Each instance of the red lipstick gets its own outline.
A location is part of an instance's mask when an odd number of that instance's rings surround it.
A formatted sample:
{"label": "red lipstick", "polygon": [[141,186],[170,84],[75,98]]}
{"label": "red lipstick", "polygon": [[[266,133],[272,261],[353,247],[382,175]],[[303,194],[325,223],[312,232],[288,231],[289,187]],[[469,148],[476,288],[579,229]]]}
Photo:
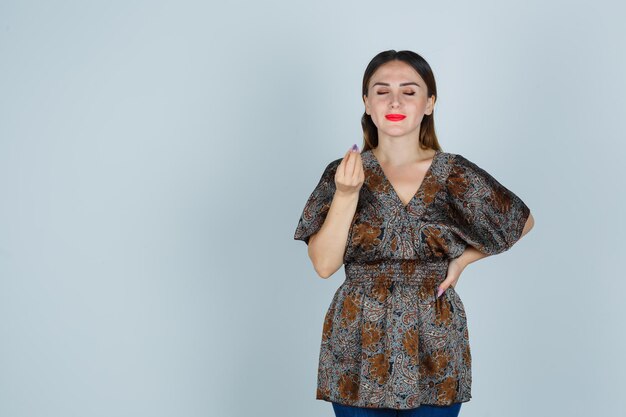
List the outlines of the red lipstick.
{"label": "red lipstick", "polygon": [[402,114],[389,114],[385,115],[385,118],[391,121],[398,121],[403,120],[406,116]]}

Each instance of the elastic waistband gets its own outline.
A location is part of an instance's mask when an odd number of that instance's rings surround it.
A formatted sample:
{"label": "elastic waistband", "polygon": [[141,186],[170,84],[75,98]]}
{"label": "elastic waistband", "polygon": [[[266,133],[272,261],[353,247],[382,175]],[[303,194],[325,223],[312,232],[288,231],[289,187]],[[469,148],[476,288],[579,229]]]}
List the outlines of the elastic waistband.
{"label": "elastic waistband", "polygon": [[439,283],[445,279],[449,262],[449,259],[438,260],[425,262],[418,260],[388,260],[373,262],[350,262],[345,264],[344,268],[345,270],[346,282],[351,283],[371,284],[382,283],[401,283],[414,285],[418,285],[428,281],[431,283]]}

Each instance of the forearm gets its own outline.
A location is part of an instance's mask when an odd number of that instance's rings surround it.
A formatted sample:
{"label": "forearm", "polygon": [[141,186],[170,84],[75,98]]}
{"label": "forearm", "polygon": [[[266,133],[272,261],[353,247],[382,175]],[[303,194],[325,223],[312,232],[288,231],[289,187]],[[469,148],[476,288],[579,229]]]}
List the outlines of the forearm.
{"label": "forearm", "polygon": [[311,236],[308,247],[308,254],[318,275],[323,278],[327,278],[336,272],[343,264],[343,260],[350,228],[355,214],[359,195],[358,193],[344,194],[336,190],[323,225],[317,233]]}
{"label": "forearm", "polygon": [[459,263],[463,268],[472,263],[480,259],[487,257],[488,255],[479,251],[475,248],[471,246],[467,246],[463,253],[457,258]]}

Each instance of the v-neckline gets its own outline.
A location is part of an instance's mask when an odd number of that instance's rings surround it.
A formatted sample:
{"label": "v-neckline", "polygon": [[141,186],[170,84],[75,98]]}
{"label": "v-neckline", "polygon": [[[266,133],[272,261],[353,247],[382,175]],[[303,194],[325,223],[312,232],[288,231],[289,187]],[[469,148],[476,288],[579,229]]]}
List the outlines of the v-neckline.
{"label": "v-neckline", "polygon": [[417,189],[412,195],[408,202],[405,205],[396,190],[396,189],[388,178],[383,169],[382,166],[375,155],[372,148],[370,150],[371,155],[385,182],[388,184],[391,191],[397,201],[399,202],[400,206],[406,209],[417,199],[418,195],[423,188],[424,184],[431,174],[432,168],[434,164],[437,157],[441,152],[440,150],[435,150],[435,154],[432,158],[431,162],[427,169],[421,182]]}

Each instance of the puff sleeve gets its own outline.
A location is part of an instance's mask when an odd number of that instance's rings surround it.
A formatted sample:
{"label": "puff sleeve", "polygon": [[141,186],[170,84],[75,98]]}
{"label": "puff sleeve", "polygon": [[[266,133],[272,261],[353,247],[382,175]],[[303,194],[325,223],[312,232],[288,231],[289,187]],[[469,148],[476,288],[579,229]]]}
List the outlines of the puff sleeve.
{"label": "puff sleeve", "polygon": [[294,240],[302,240],[308,245],[310,236],[316,233],[322,227],[333,199],[336,187],[335,182],[335,176],[336,170],[342,159],[342,157],[329,163],[325,169],[317,185],[311,194],[306,203],[296,228],[294,236]]}
{"label": "puff sleeve", "polygon": [[510,249],[520,238],[530,211],[526,204],[515,194],[505,187],[487,172],[461,155],[456,154],[454,159],[446,182],[450,214],[453,221],[453,229],[459,238],[480,251],[489,255],[494,255]]}

